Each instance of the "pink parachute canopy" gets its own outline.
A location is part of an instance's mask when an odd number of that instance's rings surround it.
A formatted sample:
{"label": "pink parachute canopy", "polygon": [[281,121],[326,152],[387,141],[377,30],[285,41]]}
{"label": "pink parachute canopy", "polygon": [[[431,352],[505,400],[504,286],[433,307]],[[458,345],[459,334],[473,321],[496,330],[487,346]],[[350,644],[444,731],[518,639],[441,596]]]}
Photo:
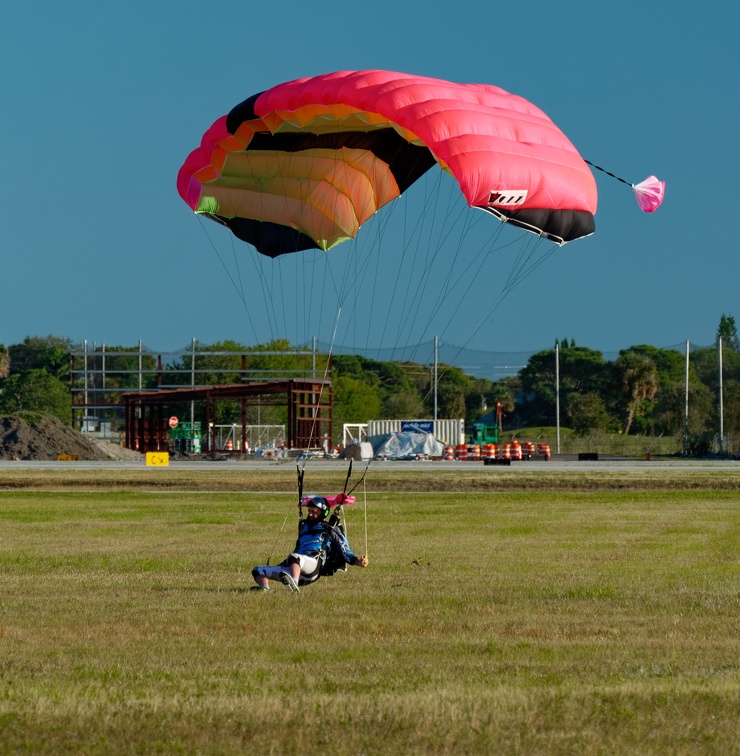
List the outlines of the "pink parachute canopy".
{"label": "pink parachute canopy", "polygon": [[395,199],[435,164],[455,178],[467,203],[561,244],[593,233],[597,199],[596,183],[590,170],[568,138],[540,109],[522,98],[492,85],[459,83],[381,70],[339,72],[286,82],[248,98],[214,123],[179,171],[177,186],[182,199],[195,211],[229,227],[236,236],[254,245],[263,254],[274,256],[312,247],[326,250],[352,237],[379,208]]}

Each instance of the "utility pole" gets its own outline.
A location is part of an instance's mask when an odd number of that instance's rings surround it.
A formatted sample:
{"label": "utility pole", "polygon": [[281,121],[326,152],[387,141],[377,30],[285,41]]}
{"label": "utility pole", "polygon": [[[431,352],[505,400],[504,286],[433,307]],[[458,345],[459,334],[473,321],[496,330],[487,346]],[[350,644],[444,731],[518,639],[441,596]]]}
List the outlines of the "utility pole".
{"label": "utility pole", "polygon": [[689,406],[689,354],[690,350],[689,343],[687,339],[686,344],[685,373],[685,390],[684,413],[684,422],[683,449],[684,455],[688,455],[688,438]]}
{"label": "utility pole", "polygon": [[[191,387],[194,388],[195,386],[195,361],[196,343],[196,339],[192,337],[191,369]],[[192,434],[194,427],[194,401],[191,401],[190,406],[190,429]]]}
{"label": "utility pole", "polygon": [[87,430],[87,422],[88,410],[87,406],[89,401],[89,388],[88,365],[88,342],[86,338],[84,341],[84,391],[83,395],[84,405],[83,417],[80,428],[81,431]]}
{"label": "utility pole", "polygon": [[719,336],[718,343],[719,375],[719,453],[723,455],[724,449],[724,445],[723,441],[724,435],[723,424],[723,347],[722,338]]}
{"label": "utility pole", "polygon": [[438,364],[438,337],[434,336],[434,361],[433,384],[434,408],[433,417],[436,429],[436,427],[438,408],[437,400]]}
{"label": "utility pole", "polygon": [[559,365],[559,344],[557,340],[555,343],[555,373],[556,395],[556,453],[560,455],[560,388]]}
{"label": "utility pole", "polygon": [[140,393],[143,389],[143,363],[142,346],[142,342],[140,339],[138,342],[138,389]]}

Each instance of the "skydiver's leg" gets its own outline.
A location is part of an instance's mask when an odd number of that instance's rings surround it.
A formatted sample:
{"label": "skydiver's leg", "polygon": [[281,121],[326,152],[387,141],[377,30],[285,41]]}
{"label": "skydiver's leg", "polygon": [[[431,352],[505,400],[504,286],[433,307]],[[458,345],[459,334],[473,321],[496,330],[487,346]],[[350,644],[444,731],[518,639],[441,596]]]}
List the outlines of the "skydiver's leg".
{"label": "skydiver's leg", "polygon": [[254,567],[252,571],[253,578],[260,588],[269,588],[269,580],[280,580],[281,573],[285,572],[287,568],[287,559],[281,563],[273,566],[267,565],[262,565]]}
{"label": "skydiver's leg", "polygon": [[301,554],[293,553],[288,557],[286,561],[290,575],[297,584],[303,577],[304,583],[312,581],[305,579],[315,574],[319,566],[318,559],[313,557]]}

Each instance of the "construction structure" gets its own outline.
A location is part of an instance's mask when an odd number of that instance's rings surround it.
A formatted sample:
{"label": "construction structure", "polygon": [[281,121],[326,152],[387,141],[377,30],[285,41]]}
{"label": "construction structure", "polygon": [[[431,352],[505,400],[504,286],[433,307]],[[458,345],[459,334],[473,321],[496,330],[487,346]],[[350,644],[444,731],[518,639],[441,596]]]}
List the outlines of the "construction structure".
{"label": "construction structure", "polygon": [[[198,349],[194,338],[189,348],[163,353],[145,349],[140,340],[136,349],[84,343],[83,350],[71,354],[72,425],[81,431],[119,438],[126,447],[142,452],[172,449],[190,454],[221,452],[246,453],[250,448],[249,441],[303,450],[326,448],[332,440],[332,357],[318,352],[315,341],[312,348],[222,350]],[[276,429],[270,440],[264,438],[266,428]],[[223,441],[224,423],[228,423],[227,440]]]}
{"label": "construction structure", "polygon": [[[199,387],[188,387],[130,392],[123,394],[125,418],[125,447],[142,452],[168,450],[170,442],[170,418],[184,411],[191,412],[194,405],[198,404],[198,415],[206,428],[214,424],[217,402],[238,402],[241,410],[242,448],[231,450],[236,453],[246,453],[247,408],[253,406],[287,406],[287,447],[291,449],[314,450],[325,448],[332,438],[332,389],[330,380],[316,379],[288,379]],[[212,436],[207,433],[203,438],[201,453],[209,453],[217,450],[209,448]]]}

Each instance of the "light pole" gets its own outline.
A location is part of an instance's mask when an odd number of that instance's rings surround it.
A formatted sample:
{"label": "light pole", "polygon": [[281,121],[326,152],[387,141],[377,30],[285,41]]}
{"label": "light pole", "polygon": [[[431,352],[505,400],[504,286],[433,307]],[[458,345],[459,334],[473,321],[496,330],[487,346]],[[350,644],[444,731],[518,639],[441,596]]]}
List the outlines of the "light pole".
{"label": "light pole", "polygon": [[559,366],[559,344],[556,340],[555,347],[555,373],[556,395],[556,453],[560,455],[560,389]]}

